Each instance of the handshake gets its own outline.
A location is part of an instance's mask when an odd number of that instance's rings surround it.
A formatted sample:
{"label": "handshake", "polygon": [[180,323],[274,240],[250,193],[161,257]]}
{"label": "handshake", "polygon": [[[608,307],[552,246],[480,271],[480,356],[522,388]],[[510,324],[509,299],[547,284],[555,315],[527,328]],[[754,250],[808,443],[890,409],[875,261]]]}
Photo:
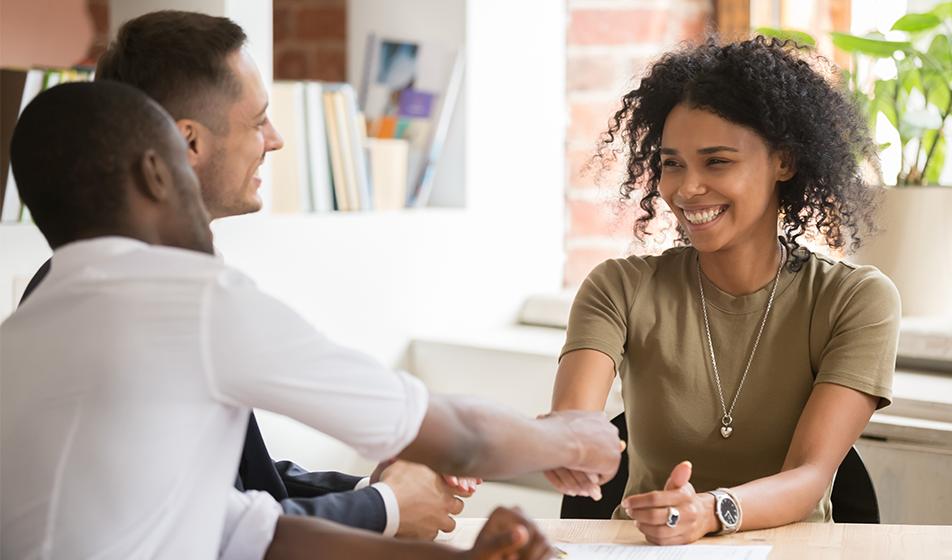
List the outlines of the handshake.
{"label": "handshake", "polygon": [[543,471],[546,478],[560,493],[572,496],[587,496],[597,501],[601,499],[601,486],[613,478],[618,471],[621,453],[625,448],[625,442],[619,439],[617,429],[602,412],[569,410],[549,413],[538,417],[539,420],[559,423],[567,435],[566,443],[570,449],[574,450],[574,458],[561,466]]}

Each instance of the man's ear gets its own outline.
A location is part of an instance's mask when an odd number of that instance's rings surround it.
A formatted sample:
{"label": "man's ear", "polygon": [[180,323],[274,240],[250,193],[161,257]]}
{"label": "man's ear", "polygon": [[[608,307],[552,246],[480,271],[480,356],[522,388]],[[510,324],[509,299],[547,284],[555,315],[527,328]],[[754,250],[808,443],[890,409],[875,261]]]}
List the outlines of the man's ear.
{"label": "man's ear", "polygon": [[199,123],[191,119],[181,119],[175,122],[177,128],[185,140],[187,145],[187,154],[188,162],[191,167],[195,168],[197,163],[205,156],[205,152],[208,148],[204,135],[207,130]]}
{"label": "man's ear", "polygon": [[796,163],[795,158],[792,152],[786,149],[779,152],[779,163],[777,181],[787,181],[793,178],[796,174]]}
{"label": "man's ear", "polygon": [[139,161],[139,170],[140,174],[139,189],[144,196],[156,202],[162,202],[168,198],[174,188],[172,174],[166,162],[156,150],[150,148],[144,152]]}

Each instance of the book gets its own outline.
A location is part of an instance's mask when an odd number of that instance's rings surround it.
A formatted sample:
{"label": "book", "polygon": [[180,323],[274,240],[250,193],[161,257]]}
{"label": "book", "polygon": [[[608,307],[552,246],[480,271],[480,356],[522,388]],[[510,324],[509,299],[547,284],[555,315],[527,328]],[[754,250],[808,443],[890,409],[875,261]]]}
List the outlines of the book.
{"label": "book", "polygon": [[307,82],[305,86],[305,113],[307,124],[308,167],[312,205],[312,209],[317,212],[332,211],[335,207],[333,183],[326,131],[326,120],[324,115],[323,94],[323,84],[319,82]]}
{"label": "book", "polygon": [[273,85],[271,104],[271,120],[284,141],[284,148],[272,152],[272,211],[276,213],[291,213],[308,212],[313,209],[311,202],[305,113],[306,109],[305,96],[305,85],[301,82],[275,81]]}
{"label": "book", "polygon": [[354,90],[348,83],[340,88],[340,92],[344,108],[355,180],[355,184],[360,202],[360,210],[373,210],[372,186],[369,180],[369,172],[365,149],[365,144],[367,139],[365,118],[359,111]]}
{"label": "book", "polygon": [[460,92],[463,76],[463,57],[461,53],[457,53],[446,92],[442,110],[438,113],[436,124],[428,141],[428,147],[414,181],[414,190],[409,196],[407,203],[409,207],[424,207],[428,202],[433,183],[437,163],[441,154],[448,130],[454,108]]}
{"label": "book", "polygon": [[408,141],[409,175],[412,183],[408,186],[408,204],[414,206],[426,206],[432,184],[432,180],[463,78],[463,58],[459,49],[433,43],[381,38],[372,33],[368,38],[359,103],[367,118],[369,136],[381,138],[400,138]]}
{"label": "book", "polygon": [[340,118],[336,109],[334,92],[326,90],[323,93],[324,115],[327,126],[326,133],[330,157],[336,205],[336,209],[342,211],[348,211],[356,208],[356,204],[351,203],[342,150],[342,143],[339,131],[340,125]]}
{"label": "book", "polygon": [[408,144],[406,140],[390,138],[367,138],[366,143],[371,182],[373,186],[373,208],[381,210],[393,210],[405,207],[407,194],[408,172]]}

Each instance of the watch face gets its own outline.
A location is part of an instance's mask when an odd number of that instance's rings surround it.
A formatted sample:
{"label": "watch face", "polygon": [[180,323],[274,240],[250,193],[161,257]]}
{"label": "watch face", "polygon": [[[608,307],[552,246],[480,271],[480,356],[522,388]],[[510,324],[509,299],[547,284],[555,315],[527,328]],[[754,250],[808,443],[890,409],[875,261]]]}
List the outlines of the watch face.
{"label": "watch face", "polygon": [[719,508],[722,519],[730,526],[736,525],[738,521],[738,512],[736,504],[730,499],[724,499],[720,501]]}

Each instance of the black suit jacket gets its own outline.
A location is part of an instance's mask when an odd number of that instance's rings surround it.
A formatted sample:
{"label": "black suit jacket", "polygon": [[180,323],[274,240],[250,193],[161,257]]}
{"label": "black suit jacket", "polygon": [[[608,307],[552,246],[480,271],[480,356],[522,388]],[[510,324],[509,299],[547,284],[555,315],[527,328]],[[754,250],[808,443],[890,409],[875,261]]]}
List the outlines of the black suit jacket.
{"label": "black suit jacket", "polygon": [[[272,462],[252,411],[250,416],[235,485],[240,490],[258,490],[268,492],[280,503],[286,514],[319,517],[350,526],[382,533],[386,525],[386,509],[381,495],[374,488],[352,489],[361,478],[336,472],[308,472],[288,461]],[[47,260],[31,279],[21,300],[21,304],[40,283],[50,270],[51,260]]]}

